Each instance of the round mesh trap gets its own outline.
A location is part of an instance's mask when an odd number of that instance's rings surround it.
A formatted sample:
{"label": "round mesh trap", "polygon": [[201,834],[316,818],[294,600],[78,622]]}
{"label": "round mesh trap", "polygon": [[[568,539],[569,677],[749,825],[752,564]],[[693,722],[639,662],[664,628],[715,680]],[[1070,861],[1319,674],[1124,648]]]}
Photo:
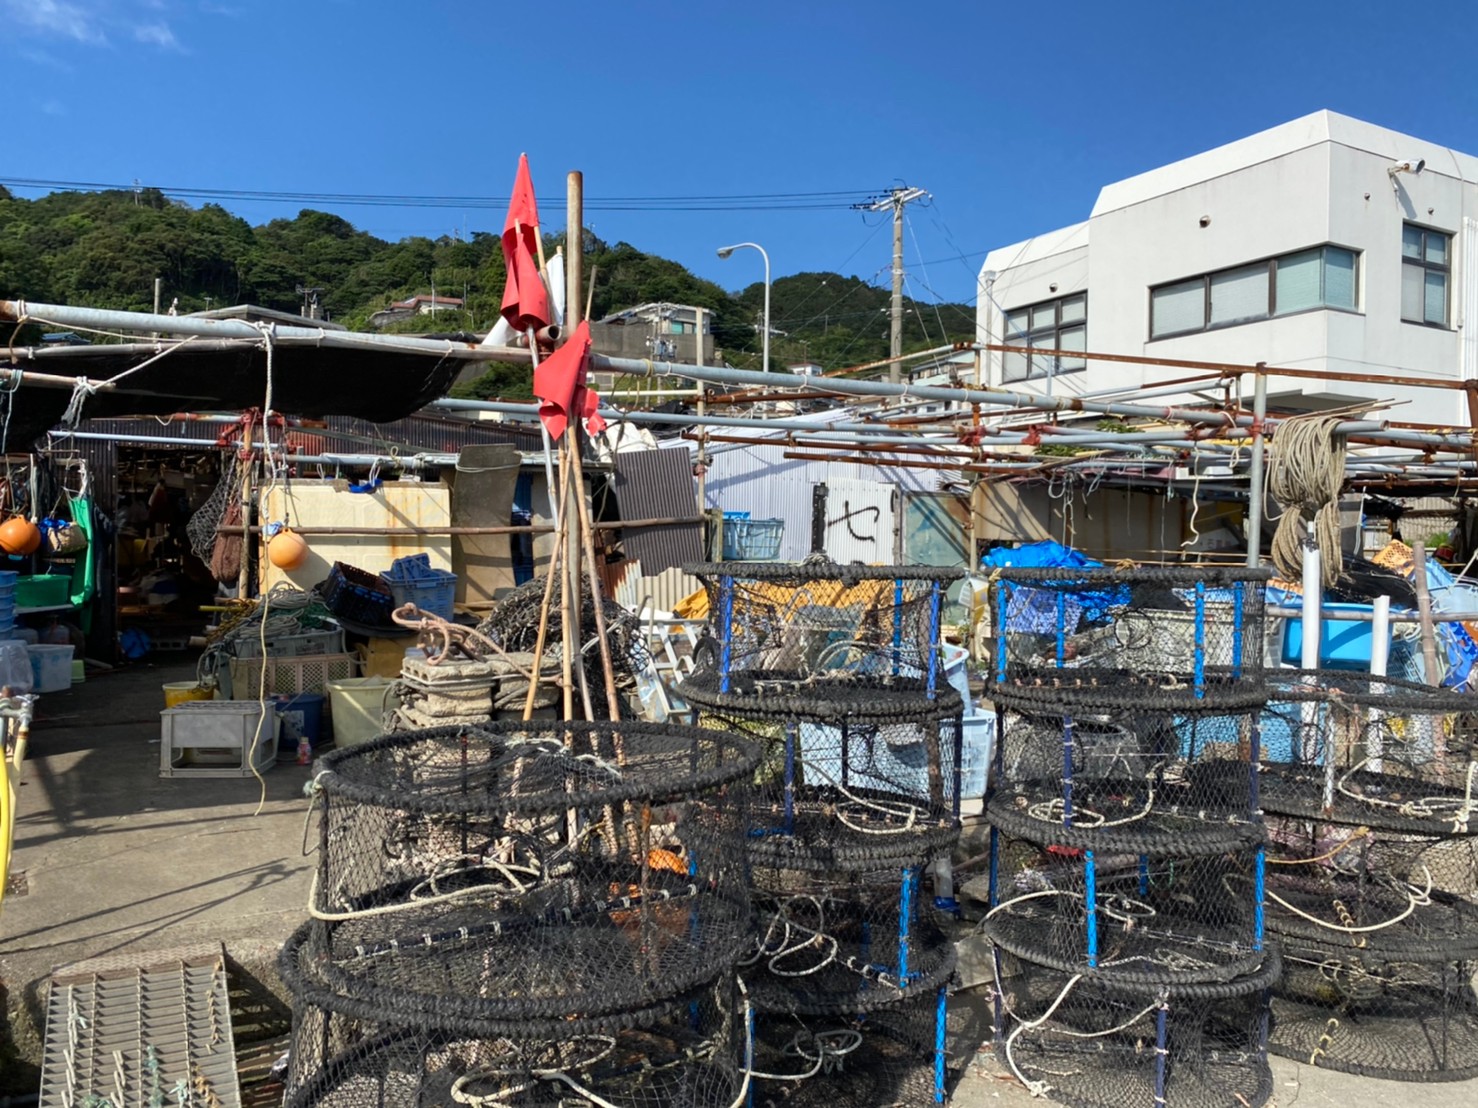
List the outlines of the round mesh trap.
{"label": "round mesh trap", "polygon": [[872,1108],[931,1105],[944,1098],[945,1078],[942,1033],[945,1009],[941,990],[935,989],[859,1016],[810,1017],[760,1014],[756,1015],[753,1104],[759,1108]]}
{"label": "round mesh trap", "polygon": [[[1226,714],[1213,709],[1200,711],[1087,711],[1069,715],[1016,711],[1004,716],[1000,731],[997,783],[988,808],[990,822],[1026,837],[1055,835],[1068,828],[1082,832],[1109,831],[1136,838],[1143,850],[1173,851],[1190,839],[1230,842],[1246,838],[1256,821],[1253,787],[1252,754],[1257,741],[1255,713]],[[998,710],[1015,706],[1009,695],[997,699]]]}
{"label": "round mesh trap", "polygon": [[1271,1051],[1305,1063],[1371,1076],[1413,1081],[1446,1081],[1478,1076],[1478,1001],[1472,985],[1478,966],[1478,876],[1473,837],[1417,836],[1382,829],[1284,817],[1270,821],[1267,887],[1267,926],[1284,951],[1285,973],[1274,994]]}
{"label": "round mesh trap", "polygon": [[867,869],[886,862],[904,866],[921,864],[950,849],[958,837],[957,807],[960,724],[958,695],[935,700],[914,696],[911,717],[873,716],[855,703],[851,714],[820,719],[814,714],[782,718],[725,708],[700,710],[700,723],[742,736],[762,746],[763,756],[752,780],[747,848],[757,884],[765,885],[764,870],[838,871]]}
{"label": "round mesh trap", "polygon": [[1478,761],[1475,753],[1478,713],[1470,696],[1399,680],[1338,671],[1311,671],[1279,678],[1269,687],[1269,703],[1261,719],[1262,742],[1261,797],[1264,811],[1416,833],[1463,835],[1478,833]]}
{"label": "round mesh trap", "polygon": [[1049,709],[1066,705],[1127,708],[1192,706],[1231,709],[1255,707],[1263,696],[1264,589],[1270,571],[1205,567],[1132,570],[1041,568],[1005,568],[994,573],[992,609],[995,654],[992,691],[1032,700]]}
{"label": "round mesh trap", "polygon": [[941,682],[936,650],[944,591],[963,571],[935,567],[839,565],[821,560],[802,563],[707,563],[684,567],[703,581],[707,592],[712,640],[699,653],[700,669],[695,682],[701,694],[707,683],[724,696],[805,696],[811,683],[834,681],[861,688],[932,692]]}
{"label": "round mesh trap", "polygon": [[1154,986],[1140,989],[1105,983],[1098,974],[1068,974],[1013,957],[997,949],[997,1055],[1028,1088],[1055,1101],[1084,1108],[1158,1108],[1166,1103],[1181,1108],[1222,1108],[1229,1105],[1259,1106],[1270,1099],[1273,1083],[1265,1052],[1266,990],[1280,970],[1275,955],[1259,973],[1219,985]]}
{"label": "round mesh trap", "polygon": [[667,1001],[631,1010],[604,1020],[572,1019],[509,1025],[448,1020],[429,1008],[416,1018],[388,1015],[369,1005],[336,995],[316,974],[301,931],[283,952],[280,969],[294,997],[294,1022],[285,1104],[290,1108],[422,1108],[464,1105],[491,1108],[558,1108],[574,1104],[611,1104],[619,1108],[730,1107],[744,1088],[745,1017],[732,975]]}
{"label": "round mesh trap", "polygon": [[758,746],[724,731],[626,723],[500,723],[397,733],[325,757],[315,783],[323,811],[311,910],[315,918],[309,944],[318,974],[339,993],[380,1004],[384,1012],[416,1012],[431,1004],[444,1014],[483,1020],[513,1020],[611,1012],[683,991],[727,969],[753,942],[743,846],[748,817],[746,784],[760,762]]}
{"label": "round mesh trap", "polygon": [[1193,854],[1188,849],[1172,856],[1140,853],[1115,843],[1111,832],[1099,832],[1096,848],[1041,844],[997,834],[992,837],[992,906],[980,926],[997,946],[1035,963],[1071,973],[1092,972],[1098,980],[1121,984],[1222,982],[1261,970],[1267,958],[1256,897],[1257,849],[1249,848]]}
{"label": "round mesh trap", "polygon": [[1376,949],[1354,949],[1350,942],[1325,944],[1290,938],[1283,941],[1285,973],[1273,996],[1269,1051],[1302,1063],[1377,1078],[1423,1082],[1455,1081],[1478,1077],[1478,1005],[1473,986],[1478,960],[1393,954]]}
{"label": "round mesh trap", "polygon": [[[864,873],[817,875],[805,873],[756,874],[757,882],[763,878],[768,890],[754,895],[758,932],[756,946],[739,965],[756,1010],[762,1013],[802,1013],[822,1015],[872,1010],[939,987],[951,977],[955,963],[954,947],[932,920],[932,911],[922,905],[919,868]],[[790,887],[778,892],[779,883]]]}

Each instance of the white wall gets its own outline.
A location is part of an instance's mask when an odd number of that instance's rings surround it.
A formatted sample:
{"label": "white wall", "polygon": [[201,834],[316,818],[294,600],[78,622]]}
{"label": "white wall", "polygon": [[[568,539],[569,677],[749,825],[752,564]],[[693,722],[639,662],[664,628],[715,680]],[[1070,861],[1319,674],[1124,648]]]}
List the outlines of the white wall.
{"label": "white wall", "polygon": [[[1467,424],[1467,407],[1460,393],[1348,382],[1343,373],[1375,373],[1454,380],[1462,376],[1462,220],[1478,216],[1478,161],[1465,155],[1333,113],[1321,112],[1102,189],[1090,221],[991,252],[981,270],[995,270],[994,299],[1004,310],[1088,288],[1088,347],[1091,351],[1238,364],[1262,363],[1328,371],[1324,379],[1273,378],[1272,395],[1311,394],[1325,406],[1361,398],[1405,400],[1388,418],[1403,421]],[[1150,287],[1328,242],[1361,251],[1357,312],[1320,310],[1155,341],[1149,338]],[[1400,320],[1401,231],[1407,220],[1453,233],[1450,330],[1405,323]],[[1147,386],[1186,375],[1185,369],[1091,362],[1088,370],[1053,382],[1058,395]],[[999,343],[1005,321],[985,295],[980,296],[978,328]],[[1395,191],[1387,169],[1396,160],[1421,157],[1428,163],[1421,175],[1397,174]],[[1045,382],[1035,381],[1009,387],[1045,392]],[[998,355],[992,359],[992,382],[1001,383]],[[1175,403],[1188,396],[1155,398],[1156,405]]]}

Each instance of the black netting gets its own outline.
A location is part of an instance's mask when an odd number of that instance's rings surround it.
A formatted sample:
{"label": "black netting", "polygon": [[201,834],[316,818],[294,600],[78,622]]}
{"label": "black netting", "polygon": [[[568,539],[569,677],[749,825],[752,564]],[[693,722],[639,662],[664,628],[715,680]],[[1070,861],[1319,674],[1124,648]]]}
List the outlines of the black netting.
{"label": "black netting", "polygon": [[1471,818],[1478,809],[1478,709],[1470,696],[1399,680],[1335,671],[1280,674],[1269,688],[1269,703],[1261,721],[1261,803],[1266,811],[1418,833],[1467,835],[1478,832],[1478,821]]}
{"label": "black netting", "polygon": [[1188,837],[1225,842],[1247,837],[1256,821],[1251,753],[1257,740],[1255,712],[1228,714],[1213,710],[1107,710],[1069,714],[1006,710],[1014,701],[1004,695],[996,701],[1002,715],[997,753],[997,783],[988,807],[990,822],[1026,837],[1060,835],[1065,828],[1078,831],[1074,845],[1092,845],[1092,831],[1101,830],[1137,837],[1143,850],[1174,850]]}
{"label": "black netting", "polygon": [[[858,687],[933,692],[943,683],[937,648],[945,588],[961,574],[955,570],[916,566],[880,567],[846,566],[822,561],[802,563],[712,563],[686,567],[703,581],[708,594],[710,635],[697,653],[700,687],[705,677],[718,695],[808,696],[807,685],[837,680]],[[742,676],[743,684],[736,690],[732,683]]]}
{"label": "black netting", "polygon": [[1350,941],[1320,944],[1299,939],[1285,941],[1285,972],[1273,997],[1269,1051],[1306,1064],[1378,1078],[1428,1082],[1464,1080],[1478,1076],[1478,1003],[1473,986],[1478,961],[1435,957],[1419,959],[1353,947]]}
{"label": "black netting", "polygon": [[[478,626],[477,632],[506,653],[530,655],[537,644],[546,580],[542,575],[518,587],[498,602]],[[603,598],[601,612],[605,623],[607,644],[618,689],[625,691],[634,687],[637,674],[644,672],[652,662],[638,618],[609,597]],[[604,688],[603,665],[597,639],[594,602],[587,580],[582,581],[580,621],[582,648],[579,655],[586,673],[586,682],[592,690]],[[565,638],[557,588],[549,611],[541,674],[558,670]],[[499,656],[474,637],[467,644],[470,651],[481,656]],[[598,718],[607,718],[608,710],[604,697],[592,698],[592,707]]]}
{"label": "black netting", "polygon": [[748,822],[747,785],[760,761],[757,745],[719,730],[646,725],[504,723],[391,734],[325,757],[315,783],[323,810],[312,906],[315,922],[310,941],[322,977],[343,994],[377,1001],[387,1011],[414,1014],[430,1004],[447,1016],[509,1020],[618,1011],[692,986],[728,968],[753,942],[743,843]]}
{"label": "black netting", "polygon": [[301,931],[285,949],[280,968],[294,998],[294,1024],[285,1104],[291,1108],[421,1108],[462,1105],[556,1108],[571,1104],[604,1103],[626,1108],[667,1108],[677,1104],[703,1108],[730,1108],[743,1091],[746,1023],[733,975],[653,1005],[634,1008],[604,1020],[574,1018],[507,1025],[459,1021],[428,1012],[413,1020],[340,995],[317,972],[316,962]]}
{"label": "black netting", "polygon": [[752,1102],[755,1108],[874,1108],[930,1105],[942,1100],[948,1076],[943,1053],[944,1002],[939,989],[926,989],[913,998],[860,1016],[807,1016],[759,1013],[756,1017],[754,1065],[756,1076]]}
{"label": "black netting", "polygon": [[803,874],[792,871],[756,871],[757,890],[754,900],[759,935],[755,948],[740,965],[757,1010],[766,1013],[805,1013],[822,1015],[873,1010],[938,987],[951,977],[955,960],[953,945],[941,931],[923,902],[919,868],[859,873]]}
{"label": "black netting", "polygon": [[1109,983],[1096,974],[1070,974],[997,952],[997,1055],[1032,1090],[1061,1103],[1088,1108],[1156,1108],[1167,1103],[1182,1108],[1224,1108],[1233,1104],[1256,1108],[1270,1099],[1273,1079],[1266,1060],[1264,993],[1279,969],[1275,957],[1260,973],[1218,986],[1178,986],[1132,989]]}
{"label": "black netting", "polygon": [[953,694],[946,700],[912,699],[912,718],[869,715],[859,701],[847,716],[774,718],[743,711],[702,708],[700,722],[761,744],[763,755],[751,782],[748,851],[751,864],[758,869],[829,871],[866,868],[886,861],[901,865],[922,864],[950,848],[957,839],[957,769],[960,732],[959,697]]}
{"label": "black netting", "polygon": [[996,571],[990,610],[995,656],[988,672],[992,688],[1052,708],[1071,705],[1130,708],[1216,705],[1227,710],[1255,706],[1262,697],[1265,571],[1190,567],[1183,569],[1091,569],[1021,568]]}
{"label": "black netting", "polygon": [[1020,840],[996,832],[991,838],[992,903],[981,927],[994,943],[1019,957],[1072,973],[1093,971],[1098,979],[1130,984],[1220,982],[1257,971],[1265,963],[1266,951],[1255,886],[1258,858],[1257,848],[1192,854],[1189,847],[1172,855],[1141,853],[1115,846],[1110,832],[1101,832],[1095,849]]}

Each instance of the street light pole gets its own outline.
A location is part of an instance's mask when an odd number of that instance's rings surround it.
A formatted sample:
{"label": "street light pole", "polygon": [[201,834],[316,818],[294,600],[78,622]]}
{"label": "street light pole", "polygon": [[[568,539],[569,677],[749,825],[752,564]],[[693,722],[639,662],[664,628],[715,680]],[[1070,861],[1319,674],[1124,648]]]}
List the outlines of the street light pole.
{"label": "street light pole", "polygon": [[762,348],[762,371],[769,372],[769,361],[771,305],[770,301],[771,291],[771,270],[769,255],[762,246],[753,242],[744,242],[717,249],[717,254],[722,259],[728,259],[736,249],[748,247],[757,250],[764,260],[764,294]]}

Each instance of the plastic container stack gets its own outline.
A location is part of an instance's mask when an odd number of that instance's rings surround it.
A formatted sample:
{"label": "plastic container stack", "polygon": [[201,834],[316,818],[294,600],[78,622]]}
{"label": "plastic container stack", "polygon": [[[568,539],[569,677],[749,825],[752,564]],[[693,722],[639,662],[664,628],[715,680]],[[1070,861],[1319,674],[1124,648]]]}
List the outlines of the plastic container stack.
{"label": "plastic container stack", "polygon": [[944,1099],[946,990],[954,970],[954,948],[936,924],[921,882],[925,869],[950,853],[958,835],[962,698],[945,683],[939,648],[941,601],[954,572],[937,568],[840,566],[824,560],[801,563],[715,563],[687,567],[706,584],[710,616],[709,634],[696,653],[701,662],[678,692],[699,713],[700,724],[751,737],[763,747],[747,829],[748,858],[759,936],[741,971],[755,1009],[755,1104],[832,1105],[930,1104]]}
{"label": "plastic container stack", "polygon": [[1472,696],[1388,678],[1328,670],[1280,675],[1263,720],[1262,804],[1270,825],[1267,925],[1284,952],[1285,975],[1274,993],[1270,1050],[1299,1062],[1378,1078],[1426,1082],[1464,1080],[1478,1075],[1478,1003],[1472,985],[1478,966],[1478,715]]}
{"label": "plastic container stack", "polygon": [[294,1108],[415,1108],[430,1104],[522,1106],[572,1104],[730,1108],[747,1097],[751,1030],[735,966],[754,943],[743,838],[748,822],[747,784],[761,761],[757,745],[723,731],[648,725],[510,722],[392,733],[329,755],[317,763],[318,863],[310,895],[311,921],[297,931],[280,958],[281,973],[294,994],[294,1026],[285,1104]]}
{"label": "plastic container stack", "polygon": [[1023,568],[998,571],[992,590],[994,653],[987,693],[999,712],[995,772],[984,814],[990,831],[990,909],[981,927],[994,946],[996,1043],[1001,1058],[1031,1090],[1074,1105],[1261,1105],[1273,1091],[1266,1059],[1266,991],[1280,974],[1280,961],[1264,935],[1265,828],[1258,814],[1259,715],[1268,694],[1263,667],[1265,571],[1212,569],[1132,570]]}

